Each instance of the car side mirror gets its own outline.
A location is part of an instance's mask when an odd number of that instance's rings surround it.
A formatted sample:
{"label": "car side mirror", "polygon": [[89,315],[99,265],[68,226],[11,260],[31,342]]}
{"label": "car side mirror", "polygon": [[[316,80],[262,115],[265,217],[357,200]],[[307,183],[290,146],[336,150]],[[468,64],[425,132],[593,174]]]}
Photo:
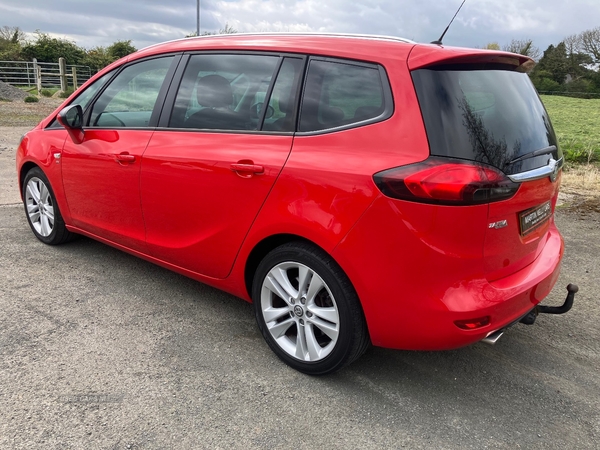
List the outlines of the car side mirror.
{"label": "car side mirror", "polygon": [[57,117],[58,122],[67,130],[74,143],[78,144],[82,143],[84,139],[83,120],[83,111],[81,105],[71,105],[61,110]]}

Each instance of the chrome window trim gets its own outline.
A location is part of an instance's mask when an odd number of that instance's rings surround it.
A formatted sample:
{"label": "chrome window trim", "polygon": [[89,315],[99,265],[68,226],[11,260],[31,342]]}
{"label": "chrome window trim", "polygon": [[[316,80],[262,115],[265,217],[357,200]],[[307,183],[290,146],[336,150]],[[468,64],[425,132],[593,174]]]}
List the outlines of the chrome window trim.
{"label": "chrome window trim", "polygon": [[563,165],[563,159],[562,157],[558,160],[551,158],[546,166],[520,173],[509,175],[507,176],[511,181],[520,183],[521,182],[532,181],[548,177],[553,181],[557,178],[559,172]]}

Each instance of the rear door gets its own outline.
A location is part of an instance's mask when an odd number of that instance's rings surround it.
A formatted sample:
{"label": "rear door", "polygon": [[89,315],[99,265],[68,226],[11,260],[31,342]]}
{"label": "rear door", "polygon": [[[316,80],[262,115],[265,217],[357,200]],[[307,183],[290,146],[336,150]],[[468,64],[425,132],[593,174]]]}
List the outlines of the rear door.
{"label": "rear door", "polygon": [[161,116],[161,126],[153,136],[142,160],[141,193],[149,250],[154,257],[210,277],[223,278],[228,275],[244,238],[279,174],[291,150],[296,107],[287,108],[287,104],[295,105],[304,63],[302,58],[283,58],[275,54],[191,54],[183,72],[180,84],[168,94],[173,103]]}
{"label": "rear door", "polygon": [[485,276],[491,281],[514,273],[534,261],[543,248],[550,228],[558,190],[562,157],[549,117],[527,75],[516,66],[505,64],[483,64],[477,63],[433,66],[416,70],[412,73],[423,115],[433,156],[456,159],[493,167],[504,173],[518,189],[510,199],[490,203],[483,250]]}

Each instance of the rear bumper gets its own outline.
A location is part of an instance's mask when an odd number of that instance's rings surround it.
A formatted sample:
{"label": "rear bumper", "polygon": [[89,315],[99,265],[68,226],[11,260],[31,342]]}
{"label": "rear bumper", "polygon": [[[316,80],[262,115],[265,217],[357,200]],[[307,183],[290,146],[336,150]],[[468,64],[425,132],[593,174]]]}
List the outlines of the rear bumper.
{"label": "rear bumper", "polygon": [[[548,295],[558,279],[564,247],[562,238],[554,223],[550,224],[543,249],[534,262],[512,275],[490,282],[483,275],[481,259],[447,252],[421,245],[422,237],[415,238],[415,231],[410,229],[406,233],[396,224],[381,225],[392,229],[382,230],[387,242],[383,247],[372,239],[382,242],[381,236],[372,238],[361,232],[362,226],[372,227],[368,212],[336,249],[334,255],[352,280],[362,303],[373,344],[387,348],[418,350],[443,350],[461,347],[478,341],[520,319]],[[489,316],[489,325],[473,330],[462,330],[453,323],[458,320],[469,320]]]}
{"label": "rear bumper", "polygon": [[[448,327],[448,334],[457,334],[455,340],[456,344],[452,348],[463,346],[480,340],[487,337],[495,332],[508,326],[519,320],[548,296],[558,279],[564,247],[562,237],[553,224],[549,231],[546,244],[542,252],[533,263],[510,276],[485,284],[483,291],[475,289],[467,294],[471,297],[473,306],[481,305],[481,294],[490,305],[483,308],[475,308],[467,313],[473,317],[490,316],[491,320],[489,325],[480,329],[469,331]],[[456,311],[457,315],[465,316],[465,311]],[[452,305],[452,301],[446,297],[445,301]]]}

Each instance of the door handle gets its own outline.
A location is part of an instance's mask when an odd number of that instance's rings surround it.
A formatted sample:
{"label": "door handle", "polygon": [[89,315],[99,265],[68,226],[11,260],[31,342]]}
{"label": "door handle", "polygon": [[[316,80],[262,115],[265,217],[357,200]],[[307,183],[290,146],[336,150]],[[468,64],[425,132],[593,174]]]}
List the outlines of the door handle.
{"label": "door handle", "polygon": [[122,163],[134,163],[136,158],[135,155],[131,155],[127,152],[122,152],[124,153],[117,154],[115,155],[117,162]]}
{"label": "door handle", "polygon": [[260,174],[264,173],[264,167],[261,165],[251,164],[239,163],[235,163],[230,166],[232,171],[239,172],[248,172],[256,174]]}

